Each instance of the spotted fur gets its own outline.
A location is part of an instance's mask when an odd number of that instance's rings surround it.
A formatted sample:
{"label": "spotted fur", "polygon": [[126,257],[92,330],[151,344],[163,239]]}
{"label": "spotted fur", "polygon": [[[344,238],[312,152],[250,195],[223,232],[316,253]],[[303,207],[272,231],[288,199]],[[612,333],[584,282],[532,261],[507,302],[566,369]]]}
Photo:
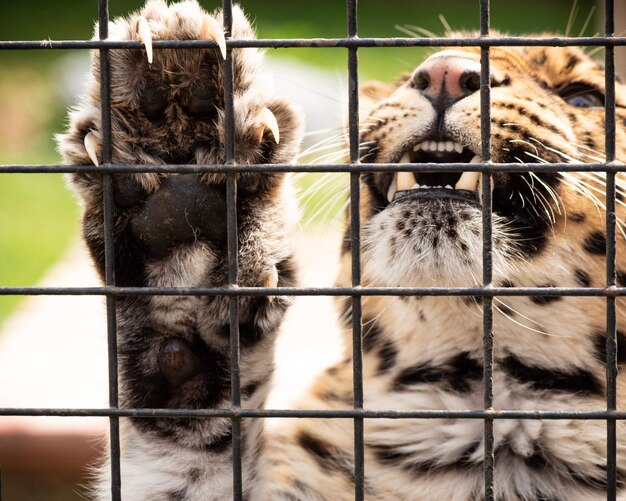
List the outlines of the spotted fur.
{"label": "spotted fur", "polygon": [[[478,409],[483,407],[482,317],[479,299],[458,297],[364,297],[363,302],[364,408],[376,410]],[[601,287],[605,283],[604,178],[597,174],[498,174],[493,175],[493,284],[498,286]],[[494,405],[496,409],[597,410],[605,409],[605,300],[596,298],[539,296],[494,299]],[[224,163],[222,69],[218,50],[156,50],[152,66],[141,51],[111,49],[114,163]],[[123,286],[224,286],[227,282],[223,176],[135,174],[113,175],[116,284]],[[134,407],[216,408],[229,406],[228,300],[220,297],[157,296],[117,298],[122,406]],[[604,92],[603,67],[576,48],[492,48],[492,160],[496,162],[603,161],[603,110],[562,93],[572,84],[582,84],[594,105]],[[445,195],[428,196],[409,190],[388,201],[392,172],[363,174],[361,203],[363,284],[369,286],[477,286],[482,278],[482,228],[479,202]],[[365,496],[373,500],[478,500],[483,498],[483,423],[479,420],[441,419],[419,420],[365,420]],[[606,424],[598,420],[495,420],[495,498],[508,501],[602,499],[606,497]],[[230,422],[224,419],[146,419],[122,419],[122,486],[124,499],[194,501],[232,496]],[[353,422],[348,419],[290,420],[263,434],[261,420],[243,421],[243,477],[245,498],[266,500],[352,500],[354,495]],[[480,105],[477,91],[438,110],[422,95],[418,70],[393,86],[377,83],[365,85],[361,98],[362,160],[370,162],[398,162],[408,148],[425,139],[452,139],[474,154],[480,152]],[[281,286],[295,284],[290,232],[291,200],[284,175],[239,176],[239,266],[242,285],[265,285],[274,266]],[[236,157],[238,163],[287,162],[295,156],[300,138],[299,118],[290,105],[265,88],[260,54],[254,49],[234,49]],[[241,363],[243,406],[261,409],[267,394],[275,334],[289,301],[281,297],[240,299]],[[168,6],[162,0],[151,0],[141,12],[111,23],[111,39],[135,40],[138,15],[145,17],[156,39],[198,39],[204,12],[194,0]],[[101,141],[98,53],[94,53],[87,95],[71,113],[68,132],[58,139],[67,164],[91,164],[84,137]],[[302,408],[335,410],[352,407],[352,348],[347,337],[345,359],[322,374],[300,404]],[[78,173],[70,178],[84,205],[83,233],[99,272],[104,275],[102,175]],[[626,87],[617,83],[617,158],[626,158]],[[626,500],[625,426],[618,421],[618,497]],[[281,131],[278,145],[257,119],[263,107],[274,113]],[[618,298],[618,363],[626,362],[626,340],[622,304]],[[249,38],[254,35],[242,13],[234,10],[233,38]],[[94,499],[108,499],[108,465],[103,465],[93,490]],[[350,285],[350,247],[345,245],[338,285]],[[618,242],[618,285],[626,283],[622,234]],[[457,57],[479,61],[478,49],[456,48]],[[626,398],[626,387],[620,375],[617,388],[619,407]],[[350,320],[350,302],[340,300],[344,319]],[[625,216],[620,198],[618,218]],[[619,176],[618,193],[625,187]]]}

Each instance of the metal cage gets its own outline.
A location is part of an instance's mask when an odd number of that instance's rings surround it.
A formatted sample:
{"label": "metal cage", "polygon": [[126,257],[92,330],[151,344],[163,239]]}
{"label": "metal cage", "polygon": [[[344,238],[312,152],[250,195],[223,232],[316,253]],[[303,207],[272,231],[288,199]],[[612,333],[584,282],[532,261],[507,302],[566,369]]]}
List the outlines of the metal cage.
{"label": "metal cage", "polygon": [[[0,295],[98,295],[106,297],[109,369],[109,408],[0,408],[0,416],[106,416],[110,423],[111,489],[113,501],[121,500],[119,417],[226,417],[232,420],[233,453],[232,458],[234,500],[242,500],[241,441],[240,419],[245,418],[349,418],[354,420],[355,500],[364,500],[364,451],[363,420],[380,418],[405,419],[461,418],[484,420],[485,457],[484,464],[485,500],[494,500],[494,419],[570,419],[605,420],[607,424],[607,500],[616,499],[616,420],[626,419],[626,412],[616,410],[617,343],[616,334],[616,297],[626,296],[626,287],[616,287],[616,200],[615,175],[626,167],[615,162],[615,46],[626,46],[626,37],[614,35],[614,1],[605,0],[604,36],[539,38],[490,36],[490,0],[480,0],[480,34],[476,37],[439,38],[358,38],[357,0],[346,0],[347,34],[346,38],[324,39],[320,38],[239,40],[227,38],[227,56],[224,62],[227,161],[222,165],[112,165],[109,64],[109,49],[143,49],[138,41],[108,41],[108,0],[99,0],[99,41],[0,41],[0,50],[67,49],[96,49],[100,51],[102,134],[102,161],[100,166],[32,165],[1,165],[0,173],[104,173],[104,198],[106,279],[103,287],[0,287]],[[483,164],[446,164],[446,172],[478,171],[482,173],[483,286],[469,288],[361,287],[360,218],[351,218],[352,286],[340,288],[275,288],[238,286],[236,197],[237,191],[236,172],[350,172],[350,210],[358,214],[360,196],[359,177],[362,172],[382,171],[432,171],[439,164],[381,164],[361,163],[359,159],[358,74],[358,50],[362,47],[473,46],[481,48],[481,131]],[[464,410],[374,411],[363,408],[361,297],[374,296],[480,296],[483,306],[484,410]],[[606,84],[605,115],[605,162],[589,164],[574,163],[542,164],[491,163],[490,157],[490,48],[495,46],[600,46],[605,48]],[[349,113],[349,162],[341,164],[313,164],[235,165],[234,154],[232,49],[245,47],[274,48],[333,47],[347,50]],[[111,174],[132,171],[170,173],[221,172],[227,176],[227,226],[229,269],[229,286],[222,288],[184,288],[116,287],[113,255],[112,194]],[[606,287],[492,287],[492,194],[489,188],[493,172],[553,172],[592,171],[606,172]],[[493,409],[493,296],[570,296],[605,297],[607,321],[606,411],[530,411]],[[332,411],[310,410],[245,409],[241,407],[238,317],[238,297],[267,295],[313,296],[344,296],[352,299],[353,386],[354,397],[353,410]],[[121,408],[118,404],[116,297],[133,295],[181,295],[226,296],[230,297],[231,404],[230,408],[193,410],[181,409]],[[154,48],[207,48],[216,46],[214,42],[189,40],[154,41]],[[223,0],[224,26],[228,34],[232,25],[232,0]]]}

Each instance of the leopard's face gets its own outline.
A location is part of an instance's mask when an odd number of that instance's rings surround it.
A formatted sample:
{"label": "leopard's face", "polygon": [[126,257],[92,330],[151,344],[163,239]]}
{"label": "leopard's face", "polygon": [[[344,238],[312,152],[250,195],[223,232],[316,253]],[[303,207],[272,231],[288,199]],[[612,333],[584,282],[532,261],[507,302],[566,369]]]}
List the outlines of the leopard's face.
{"label": "leopard's face", "polygon": [[[434,173],[400,173],[382,172],[363,175],[364,192],[361,215],[364,225],[365,280],[388,286],[469,286],[482,282],[481,174],[477,173],[446,173],[444,164]],[[491,49],[491,137],[493,162],[532,163],[604,162],[604,73],[602,65],[577,48],[513,47]],[[361,149],[363,161],[385,163],[481,163],[480,100],[480,50],[476,48],[444,49],[430,56],[395,88],[376,83],[363,86],[361,98]],[[492,176],[494,279],[501,284],[509,282],[522,268],[526,272],[539,262],[543,270],[549,268],[550,253],[559,258],[554,246],[588,256],[602,254],[604,184],[599,174],[519,173],[498,172]],[[616,86],[617,116],[617,159],[626,158],[626,87],[618,82]]]}

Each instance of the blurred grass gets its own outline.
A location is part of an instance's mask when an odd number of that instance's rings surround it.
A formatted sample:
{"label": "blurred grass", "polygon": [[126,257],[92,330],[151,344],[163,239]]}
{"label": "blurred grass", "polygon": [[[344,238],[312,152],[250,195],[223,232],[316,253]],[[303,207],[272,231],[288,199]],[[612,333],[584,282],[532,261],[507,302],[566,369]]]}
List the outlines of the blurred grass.
{"label": "blurred grass", "polygon": [[[78,210],[60,175],[0,175],[0,286],[28,286],[37,282],[45,270],[60,257],[78,227]],[[0,164],[17,163],[29,164],[56,163],[60,160],[54,151],[53,134],[62,130],[66,103],[59,97],[58,66],[60,59],[69,56],[68,51],[38,51],[0,51]],[[53,2],[46,0],[31,0],[27,2],[3,2],[0,17],[0,38],[6,40],[90,39],[97,16],[97,0],[68,0]],[[417,5],[413,0],[360,0],[359,5],[359,33],[361,37],[386,36],[405,36],[396,25],[415,25],[438,34],[444,32],[440,12],[453,28],[470,30],[478,28],[478,0],[441,0]],[[345,2],[336,0],[319,0],[314,3],[289,0],[245,0],[240,3],[256,25],[260,38],[342,37],[346,34]],[[574,0],[527,0],[520,2],[491,0],[492,26],[510,33],[550,31],[563,34]],[[411,70],[423,56],[425,48],[373,48],[359,50],[360,79],[390,80],[402,72]],[[335,214],[344,202],[336,193],[344,182],[327,183],[315,175],[297,176],[306,205],[304,212],[308,220],[321,221],[325,214]],[[346,75],[347,53],[346,49],[280,49],[269,51],[270,56],[294,59]],[[124,15],[143,4],[140,0],[110,0],[110,16]],[[579,13],[572,34],[577,35],[594,2],[584,0],[579,2]],[[0,324],[19,299],[0,296]],[[200,1],[207,9],[220,3]],[[593,34],[595,24],[592,20],[586,34]]]}

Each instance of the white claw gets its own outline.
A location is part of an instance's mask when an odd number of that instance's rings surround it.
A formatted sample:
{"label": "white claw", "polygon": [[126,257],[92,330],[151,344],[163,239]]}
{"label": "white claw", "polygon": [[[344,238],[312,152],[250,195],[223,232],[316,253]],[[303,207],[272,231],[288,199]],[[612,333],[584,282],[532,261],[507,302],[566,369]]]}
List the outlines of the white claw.
{"label": "white claw", "polygon": [[212,40],[216,42],[224,59],[226,59],[226,44],[224,32],[222,28],[214,18],[208,15],[204,15],[203,17],[201,33],[201,39],[208,40]]}
{"label": "white claw", "polygon": [[[265,128],[269,129],[272,133],[272,134],[277,145],[280,141],[279,127],[275,117],[273,113],[266,107],[260,111],[260,119],[261,125]],[[262,129],[261,134],[262,138],[263,131]]]}
{"label": "white claw", "polygon": [[95,136],[91,131],[85,135],[84,140],[84,146],[87,153],[95,166],[99,166],[99,163],[97,154],[98,144],[97,140]]}
{"label": "white claw", "polygon": [[147,58],[149,63],[151,64],[153,60],[152,40],[152,36],[149,24],[147,19],[142,16],[137,20],[137,29],[136,29],[138,37],[145,47]]}
{"label": "white claw", "polygon": [[[278,283],[278,274],[276,266],[272,266],[272,267],[268,272],[265,279],[265,287],[272,288],[277,287]],[[268,295],[267,298],[270,303],[276,298],[272,295]]]}

